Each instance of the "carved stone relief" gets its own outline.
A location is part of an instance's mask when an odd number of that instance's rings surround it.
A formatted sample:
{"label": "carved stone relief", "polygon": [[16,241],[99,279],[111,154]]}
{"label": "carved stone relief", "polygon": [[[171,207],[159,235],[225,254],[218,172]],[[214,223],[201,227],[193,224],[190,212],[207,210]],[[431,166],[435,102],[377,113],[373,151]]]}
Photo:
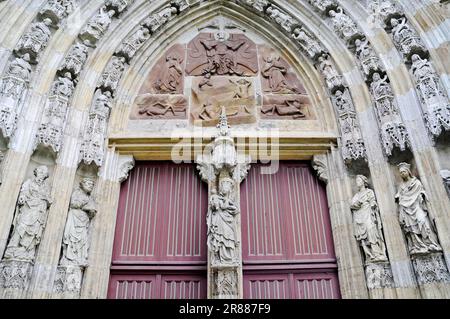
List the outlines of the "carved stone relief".
{"label": "carved stone relief", "polygon": [[447,268],[446,263],[442,254],[437,253],[420,256],[413,256],[412,261],[413,265],[419,285],[423,285],[435,283],[450,283],[450,275]]}
{"label": "carved stone relief", "polygon": [[77,4],[77,0],[48,0],[38,13],[41,19],[47,18],[51,19],[54,26],[58,26],[62,20],[66,18],[69,14],[73,12],[78,3]]}
{"label": "carved stone relief", "polygon": [[263,104],[261,108],[261,118],[282,119],[291,119],[295,120],[302,119],[313,119],[314,117],[310,109],[311,105],[310,98],[306,95],[266,95],[263,100]]}
{"label": "carved stone relief", "polygon": [[355,42],[356,57],[357,57],[361,64],[361,67],[366,77],[370,77],[373,72],[379,71],[383,71],[384,69],[377,55],[372,46],[366,38],[361,39],[356,39]]}
{"label": "carved stone relief", "polygon": [[407,57],[414,53],[426,52],[427,51],[422,41],[416,32],[409,24],[406,19],[403,17],[398,19],[394,18],[390,19],[390,24],[392,28],[392,34],[394,42],[398,49]]}
{"label": "carved stone relief", "polygon": [[327,55],[323,55],[318,58],[318,68],[322,74],[325,79],[328,89],[332,92],[337,89],[343,87],[343,81],[342,77],[338,72],[334,64],[335,63],[331,61],[331,58]]}
{"label": "carved stone relief", "polygon": [[315,39],[313,35],[311,35],[308,31],[303,28],[295,28],[292,35],[295,40],[297,40],[303,49],[309,56],[314,61],[325,52],[325,50],[321,44]]}
{"label": "carved stone relief", "polygon": [[366,279],[368,288],[371,289],[390,288],[394,287],[394,280],[391,267],[389,263],[371,263],[373,264],[368,264],[365,268]]}
{"label": "carved stone relief", "polygon": [[334,29],[340,36],[348,41],[352,40],[356,37],[361,37],[362,35],[357,26],[349,16],[345,14],[341,7],[337,7],[337,9],[331,9],[328,13],[331,18],[332,24]]}
{"label": "carved stone relief", "polygon": [[52,24],[52,20],[48,18],[43,19],[45,20],[33,23],[28,31],[24,33],[20,39],[14,50],[18,55],[22,55],[28,53],[30,56],[30,61],[33,63],[37,63],[38,56],[46,47],[51,36],[51,32],[50,27]]}
{"label": "carved stone relief", "polygon": [[131,60],[139,49],[150,37],[150,32],[146,27],[141,27],[135,31],[132,35],[125,39],[121,46],[116,53],[119,55],[123,56],[129,61]]}
{"label": "carved stone relief", "polygon": [[107,8],[110,8],[115,10],[117,14],[119,14],[123,12],[127,7],[134,3],[135,0],[105,0],[105,4]]}
{"label": "carved stone relief", "polygon": [[177,8],[175,7],[166,7],[157,13],[152,15],[144,21],[143,26],[150,30],[151,34],[153,34],[156,32],[172,18],[177,12]]}
{"label": "carved stone relief", "polygon": [[187,119],[187,109],[188,103],[186,99],[183,95],[164,95],[142,94],[137,97],[130,118],[133,119]]}
{"label": "carved stone relief", "polygon": [[281,94],[306,94],[306,90],[300,82],[295,72],[287,62],[283,59],[273,50],[265,46],[259,46],[258,51],[260,56],[260,60],[262,80],[262,88],[264,93]]}
{"label": "carved stone relief", "polygon": [[299,24],[290,16],[290,15],[280,8],[277,7],[273,5],[270,5],[266,10],[266,12],[267,16],[280,26],[282,29],[290,33],[292,32],[294,27]]}
{"label": "carved stone relief", "polygon": [[220,299],[232,299],[237,298],[238,294],[238,289],[237,284],[238,280],[236,271],[233,269],[226,269],[222,270],[218,270],[214,275],[215,279],[215,286],[216,294],[215,298]]}
{"label": "carved stone relief", "polygon": [[193,86],[191,112],[191,117],[194,121],[201,120],[203,125],[213,125],[217,124],[217,119],[221,111],[221,106],[225,107],[228,118],[229,117],[230,123],[234,124],[251,123],[256,121],[256,102],[254,88],[252,79],[241,77],[213,77],[210,81],[210,86],[199,86],[202,82],[202,78],[193,78]]}
{"label": "carved stone relief", "polygon": [[188,75],[197,76],[204,76],[205,74],[216,75],[247,76],[254,76],[258,71],[258,64],[255,44],[243,34],[232,34],[221,31],[216,33],[201,33],[190,42],[187,47],[188,53],[186,71]]}
{"label": "carved stone relief", "polygon": [[140,94],[145,94],[149,93],[158,94],[183,94],[184,84],[184,73],[185,63],[184,59],[185,53],[185,46],[180,44],[176,44],[169,49],[155,64],[140,91]]}
{"label": "carved stone relief", "polygon": [[114,16],[115,12],[114,10],[108,10],[106,6],[100,8],[98,13],[92,17],[89,21],[83,28],[78,37],[83,41],[89,41],[90,45],[95,45],[98,40],[100,40],[108,29],[112,21],[112,17]]}
{"label": "carved stone relief", "polygon": [[119,57],[113,56],[109,62],[99,80],[98,87],[109,91],[113,94],[117,88],[123,72],[126,66],[126,59],[123,57]]}

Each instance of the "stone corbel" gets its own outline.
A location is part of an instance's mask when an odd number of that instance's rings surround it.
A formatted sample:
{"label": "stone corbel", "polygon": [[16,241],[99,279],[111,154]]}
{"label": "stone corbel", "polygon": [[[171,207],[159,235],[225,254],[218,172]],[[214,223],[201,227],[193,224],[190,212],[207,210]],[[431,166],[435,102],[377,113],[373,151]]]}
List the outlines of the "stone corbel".
{"label": "stone corbel", "polygon": [[315,171],[316,171],[318,178],[322,181],[327,184],[329,180],[328,168],[327,155],[325,154],[321,154],[317,155],[314,155],[314,156],[312,160],[312,166]]}
{"label": "stone corbel", "polygon": [[133,156],[129,155],[127,156],[121,155],[119,158],[118,166],[117,179],[119,183],[121,183],[127,180],[129,176],[130,171],[134,168],[135,164],[135,161]]}

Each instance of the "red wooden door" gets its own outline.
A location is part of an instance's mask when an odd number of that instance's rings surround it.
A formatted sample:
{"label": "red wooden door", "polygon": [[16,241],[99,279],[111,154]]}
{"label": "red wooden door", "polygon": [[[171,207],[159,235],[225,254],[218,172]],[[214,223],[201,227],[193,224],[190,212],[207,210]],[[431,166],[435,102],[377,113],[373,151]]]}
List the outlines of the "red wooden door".
{"label": "red wooden door", "polygon": [[138,162],[127,181],[123,184],[120,197],[111,270],[111,277],[108,298],[167,298],[206,298],[206,236],[207,188],[197,176],[194,165],[183,164],[179,165],[167,162]]}
{"label": "red wooden door", "polygon": [[272,175],[261,175],[260,165],[253,165],[248,177],[241,185],[242,241],[244,272],[244,297],[249,298],[339,298],[339,289],[336,269],[337,269],[325,190],[307,163],[295,162],[281,162],[279,171]]}

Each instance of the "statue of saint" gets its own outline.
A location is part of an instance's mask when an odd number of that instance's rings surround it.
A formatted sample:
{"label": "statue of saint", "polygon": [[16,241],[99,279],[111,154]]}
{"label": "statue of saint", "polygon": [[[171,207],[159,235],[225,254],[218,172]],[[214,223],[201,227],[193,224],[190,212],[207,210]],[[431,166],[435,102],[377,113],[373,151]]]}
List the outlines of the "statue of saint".
{"label": "statue of saint", "polygon": [[351,202],[351,209],[353,213],[353,225],[355,237],[360,244],[364,252],[366,263],[385,261],[387,261],[386,249],[382,232],[382,226],[379,211],[374,192],[368,186],[368,181],[366,177],[362,175],[358,175],[356,178],[356,184],[358,188],[358,193],[355,194]]}
{"label": "statue of saint", "polygon": [[286,80],[287,69],[280,59],[280,57],[275,55],[271,55],[263,59],[265,63],[262,70],[262,75],[268,79],[269,87],[272,93],[296,93],[296,90],[289,85],[287,79]]}
{"label": "statue of saint", "polygon": [[10,240],[7,246],[4,258],[33,262],[35,257],[36,249],[40,242],[47,218],[47,211],[51,203],[50,192],[50,186],[47,180],[49,176],[48,168],[45,166],[40,166],[34,170],[34,178],[27,180],[22,186],[17,203],[15,215],[13,223],[13,232]]}
{"label": "statue of saint", "polygon": [[79,188],[75,189],[71,197],[70,208],[64,232],[62,247],[63,247],[63,252],[60,265],[65,266],[77,266],[86,267],[88,263],[89,235],[89,228],[91,219],[96,215],[97,211],[96,203],[91,195],[94,187],[94,180],[86,178],[81,181]]}
{"label": "statue of saint", "polygon": [[181,64],[184,60],[176,55],[168,55],[166,58],[166,66],[165,70],[161,75],[161,79],[157,80],[154,86],[158,93],[172,93],[177,92],[180,88],[181,81],[183,72]]}
{"label": "statue of saint", "polygon": [[221,264],[229,264],[234,262],[236,258],[236,249],[237,241],[234,218],[239,212],[237,207],[231,198],[234,181],[230,178],[222,178],[219,183],[219,193],[217,194],[216,190],[212,190],[210,199],[209,208],[207,216],[208,236],[208,249],[215,254],[215,262]]}
{"label": "statue of saint", "polygon": [[419,179],[412,175],[410,168],[410,164],[402,163],[398,165],[401,178],[403,180],[399,187],[395,197],[399,205],[399,220],[407,239],[410,253],[416,254],[442,251],[433,225],[429,217],[428,204],[427,196],[424,188]]}

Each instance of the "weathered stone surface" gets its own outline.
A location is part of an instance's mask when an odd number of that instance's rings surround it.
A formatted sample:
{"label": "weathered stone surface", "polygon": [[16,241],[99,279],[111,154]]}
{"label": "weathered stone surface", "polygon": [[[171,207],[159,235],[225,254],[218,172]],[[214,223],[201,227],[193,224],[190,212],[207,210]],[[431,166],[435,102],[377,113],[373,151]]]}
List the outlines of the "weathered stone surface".
{"label": "weathered stone surface", "polygon": [[164,95],[142,94],[137,97],[130,117],[132,119],[187,119],[187,110],[188,104],[186,98],[181,95]]}

